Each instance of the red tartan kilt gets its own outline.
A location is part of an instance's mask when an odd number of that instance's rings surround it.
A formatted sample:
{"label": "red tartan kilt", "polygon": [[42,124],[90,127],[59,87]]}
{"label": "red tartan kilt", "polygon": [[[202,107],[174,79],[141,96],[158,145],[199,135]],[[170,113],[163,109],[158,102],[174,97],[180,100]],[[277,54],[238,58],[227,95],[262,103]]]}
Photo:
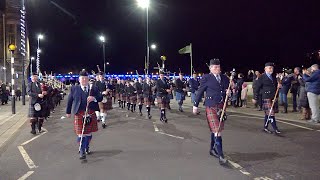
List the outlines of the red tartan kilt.
{"label": "red tartan kilt", "polygon": [[[206,115],[209,128],[212,133],[216,133],[218,131],[220,120],[218,118],[217,113],[217,109],[214,107],[206,107]],[[219,131],[220,133],[223,129],[224,131],[224,122],[221,122],[221,123]],[[222,109],[223,108],[223,104],[221,104],[219,105],[217,106]]]}
{"label": "red tartan kilt", "polygon": [[[89,134],[93,132],[97,132],[98,131],[98,127],[97,118],[95,114],[95,112],[90,110],[89,112],[90,116],[91,114],[92,120],[90,124],[85,126],[83,135],[84,134]],[[83,124],[83,116],[85,112],[83,111],[74,116],[74,130],[77,135],[82,134]]]}
{"label": "red tartan kilt", "polygon": [[136,104],[137,102],[137,96],[130,96],[129,99],[131,101],[128,101],[132,104]]}
{"label": "red tartan kilt", "polygon": [[157,97],[157,103],[159,108],[167,108],[167,101],[165,97]]}
{"label": "red tartan kilt", "polygon": [[120,97],[122,101],[126,101],[127,99],[127,98],[125,94],[120,94]]}
{"label": "red tartan kilt", "polygon": [[138,94],[137,97],[137,101],[139,104],[143,104],[144,103],[144,99],[143,94]]}

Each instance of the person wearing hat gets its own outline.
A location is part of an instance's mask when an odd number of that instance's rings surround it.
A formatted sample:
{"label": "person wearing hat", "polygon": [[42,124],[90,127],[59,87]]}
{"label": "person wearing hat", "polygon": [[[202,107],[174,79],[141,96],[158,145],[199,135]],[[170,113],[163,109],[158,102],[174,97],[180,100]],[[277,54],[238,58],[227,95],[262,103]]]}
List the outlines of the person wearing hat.
{"label": "person wearing hat", "polygon": [[126,102],[126,98],[127,100],[126,95],[126,83],[124,79],[122,79],[120,84],[119,86],[119,90],[121,102],[120,102],[122,110],[124,107],[125,109]]}
{"label": "person wearing hat", "polygon": [[199,83],[197,79],[197,74],[195,73],[193,73],[193,78],[190,78],[189,82],[189,86],[191,94],[191,102],[193,103],[195,100],[196,94],[200,84]]}
{"label": "person wearing hat", "polygon": [[140,116],[142,116],[142,109],[144,101],[143,90],[143,80],[141,76],[140,77],[139,75],[138,80],[135,84],[134,86],[137,92],[137,99],[138,103],[139,111]]}
{"label": "person wearing hat", "polygon": [[128,104],[128,110],[131,110],[131,112],[135,112],[136,108],[137,98],[137,91],[134,86],[134,82],[135,81],[131,80],[129,81],[128,82],[127,87],[126,89],[128,102],[127,106]]}
{"label": "person wearing hat", "polygon": [[43,132],[42,131],[41,129],[44,121],[44,111],[42,106],[41,105],[44,101],[44,96],[48,94],[47,93],[46,91],[42,91],[41,86],[41,85],[38,81],[38,75],[37,73],[33,73],[31,77],[31,82],[28,83],[27,90],[27,94],[28,94],[30,98],[29,103],[29,111],[28,116],[30,119],[31,128],[31,132],[32,134],[36,134],[36,126],[38,126],[39,133]]}
{"label": "person wearing hat", "polygon": [[193,110],[193,114],[198,114],[198,106],[203,95],[206,91],[206,95],[204,104],[206,107],[206,116],[207,120],[211,133],[211,141],[209,153],[211,155],[218,158],[220,165],[226,165],[227,161],[224,156],[222,142],[222,138],[221,134],[224,128],[224,121],[220,122],[220,119],[218,114],[223,108],[224,100],[226,96],[227,90],[229,86],[229,78],[225,75],[221,74],[220,63],[219,59],[211,59],[209,68],[210,72],[211,73],[203,75],[203,76],[200,82],[200,86],[198,92],[194,101]]}
{"label": "person wearing hat", "polygon": [[259,97],[258,98],[259,91],[262,95],[263,107],[263,109],[265,113],[264,123],[264,127],[263,131],[267,133],[273,133],[270,129],[269,131],[268,126],[270,122],[274,130],[274,133],[280,134],[281,133],[278,128],[276,122],[275,116],[274,107],[272,107],[272,103],[274,99],[277,89],[277,88],[281,88],[281,84],[278,83],[276,78],[273,75],[274,68],[274,64],[270,62],[269,62],[265,64],[265,68],[264,69],[265,71],[257,81],[256,85],[255,92],[254,91],[255,96],[252,103],[256,103]]}
{"label": "person wearing hat", "polygon": [[167,101],[168,95],[171,91],[169,84],[167,82],[164,77],[164,72],[161,71],[159,75],[160,77],[160,79],[158,79],[156,84],[157,98],[158,105],[160,109],[160,121],[167,123],[168,119],[167,121],[166,113],[166,109],[168,106],[168,99]]}
{"label": "person wearing hat", "polygon": [[152,117],[150,113],[151,109],[151,103],[153,98],[152,97],[152,85],[150,77],[146,77],[146,81],[144,82],[142,86],[143,88],[143,93],[144,101],[147,111],[147,118],[150,119],[152,118],[150,117]]}
{"label": "person wearing hat", "polygon": [[176,101],[178,101],[179,109],[180,112],[183,112],[182,105],[183,105],[183,101],[185,100],[186,87],[185,80],[183,78],[183,73],[179,73],[179,78],[175,81],[176,91]]}
{"label": "person wearing hat", "polygon": [[[69,119],[73,113],[74,117],[74,130],[77,136],[77,141],[81,144],[80,151],[80,160],[86,160],[86,154],[90,154],[89,145],[92,138],[92,133],[98,131],[97,117],[96,116],[95,111],[99,110],[98,102],[102,102],[102,96],[97,87],[89,84],[89,80],[88,73],[84,70],[79,73],[79,85],[72,86],[68,98],[66,110],[66,115]],[[88,119],[91,119],[91,121],[83,121]],[[85,117],[87,111],[88,118]],[[89,123],[87,124],[84,125],[84,122]],[[82,133],[83,127],[84,127],[84,131]],[[82,136],[82,143],[81,141]]]}

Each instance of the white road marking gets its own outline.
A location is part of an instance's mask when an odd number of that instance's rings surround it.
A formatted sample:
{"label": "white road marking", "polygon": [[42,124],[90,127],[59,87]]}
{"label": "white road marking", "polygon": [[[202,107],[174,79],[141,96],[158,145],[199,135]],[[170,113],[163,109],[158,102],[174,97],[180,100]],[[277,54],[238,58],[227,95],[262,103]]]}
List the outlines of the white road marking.
{"label": "white road marking", "polygon": [[[314,129],[298,125],[291,123],[285,122],[281,120],[277,120],[277,122],[279,122],[290,125],[304,129],[310,130],[313,131]],[[246,116],[236,115],[228,115],[231,116],[240,117],[251,118],[256,119],[257,117]]]}
{"label": "white road marking", "polygon": [[30,169],[32,169],[37,168],[37,167],[32,160],[25,150],[22,146],[18,146],[18,148],[23,158]]}
{"label": "white road marking", "polygon": [[15,114],[11,116],[4,121],[0,122],[0,126],[1,125],[8,121],[17,115],[18,114]]}
{"label": "white road marking", "polygon": [[19,180],[25,180],[31,175],[35,172],[33,171],[28,171],[28,172],[18,179]]}
{"label": "white road marking", "polygon": [[67,117],[63,116],[59,119],[65,119]]}
{"label": "white road marking", "polygon": [[251,174],[248,172],[242,167],[238,164],[230,160],[228,160],[231,165],[236,169],[237,169],[243,174],[248,176]]}
{"label": "white road marking", "polygon": [[48,131],[44,128],[41,128],[46,131],[44,132],[39,135],[34,137],[29,140],[24,142],[24,143],[21,144],[21,146],[23,146],[38,138],[43,135],[47,133]]}
{"label": "white road marking", "polygon": [[316,131],[320,132],[320,130],[318,130]]}
{"label": "white road marking", "polygon": [[257,177],[253,179],[256,180],[274,180],[268,177]]}
{"label": "white road marking", "polygon": [[155,132],[158,132],[159,130],[157,127],[155,122],[153,122]]}
{"label": "white road marking", "polygon": [[165,135],[176,138],[180,139],[184,139],[184,137],[177,136],[169,134],[159,131],[158,133],[157,131],[157,133]]}

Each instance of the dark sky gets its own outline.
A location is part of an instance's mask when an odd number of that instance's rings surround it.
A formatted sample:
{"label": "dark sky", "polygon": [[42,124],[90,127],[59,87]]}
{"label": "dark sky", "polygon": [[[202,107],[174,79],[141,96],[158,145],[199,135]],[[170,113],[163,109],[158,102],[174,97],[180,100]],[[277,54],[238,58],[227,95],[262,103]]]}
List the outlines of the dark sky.
{"label": "dark sky", "polygon": [[[162,55],[167,55],[167,66],[169,70],[178,72],[179,67],[185,73],[190,73],[190,59],[188,55],[179,55],[178,50],[191,42],[193,43],[194,66],[196,71],[207,72],[206,63],[212,58],[221,58],[223,69],[230,70],[234,67],[241,72],[250,69],[262,70],[265,61],[274,61],[279,68],[285,66],[309,65],[311,62],[306,55],[320,49],[320,15],[319,10],[320,4],[319,0],[221,0],[151,0],[151,6],[149,10],[149,37],[150,43],[155,42],[158,46],[157,51],[151,51],[150,59],[153,67]],[[83,68],[96,70],[96,64],[103,68],[102,48],[97,38],[103,32],[107,37],[107,44],[106,49],[107,59],[111,64],[110,68],[112,73],[132,71],[138,69],[142,74],[143,70],[145,51],[145,12],[138,8],[135,0],[98,0],[94,1],[74,0],[54,0],[60,5],[76,16],[76,22],[70,17],[47,1],[34,0],[28,1],[29,27],[32,54],[35,55],[36,49],[36,34],[40,32],[45,34],[45,39],[40,43],[44,52],[41,56],[41,70],[59,72],[78,71]]]}

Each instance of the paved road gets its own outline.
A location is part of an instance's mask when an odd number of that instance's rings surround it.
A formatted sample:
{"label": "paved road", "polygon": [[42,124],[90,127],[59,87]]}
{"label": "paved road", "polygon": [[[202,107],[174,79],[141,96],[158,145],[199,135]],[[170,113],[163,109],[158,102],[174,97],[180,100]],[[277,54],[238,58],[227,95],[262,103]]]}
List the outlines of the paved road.
{"label": "paved road", "polygon": [[152,112],[153,116],[152,120],[148,120],[133,113],[115,107],[109,114],[109,127],[105,129],[100,128],[99,132],[95,133],[92,148],[93,154],[87,157],[88,161],[84,164],[78,159],[76,139],[73,132],[72,119],[63,119],[65,102],[63,102],[54,115],[44,125],[48,132],[30,142],[24,143],[34,137],[29,133],[30,129],[27,125],[19,133],[6,147],[0,158],[0,179],[18,179],[23,176],[33,180],[54,179],[102,179],[159,180],[168,179],[172,180],[219,179],[237,180],[242,179],[318,179],[320,175],[318,168],[320,164],[320,158],[317,154],[320,146],[317,142],[320,136],[320,127],[284,121],[279,122],[279,126],[284,132],[283,137],[261,133],[262,119],[260,117],[230,113],[224,133],[224,147],[225,153],[231,161],[230,167],[221,167],[216,159],[208,155],[209,135],[208,127],[203,115],[197,116],[192,115],[190,108],[186,107],[185,110],[190,112],[181,113],[176,110],[168,111],[169,124],[163,124],[158,120],[159,116],[158,110],[154,108]]}

